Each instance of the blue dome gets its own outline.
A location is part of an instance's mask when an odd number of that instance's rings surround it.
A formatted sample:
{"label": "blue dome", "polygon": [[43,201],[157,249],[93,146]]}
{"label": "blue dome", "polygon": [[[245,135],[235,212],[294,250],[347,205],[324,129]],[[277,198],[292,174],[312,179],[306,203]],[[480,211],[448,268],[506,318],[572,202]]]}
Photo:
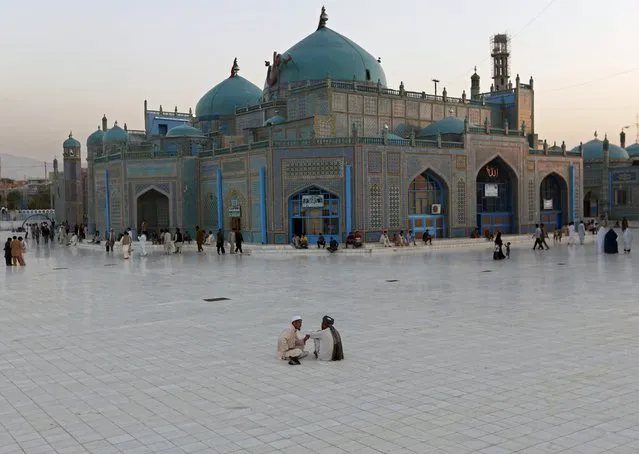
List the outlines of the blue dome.
{"label": "blue dome", "polygon": [[639,158],[639,143],[635,143],[625,148],[628,154],[631,158]]}
{"label": "blue dome", "polygon": [[102,145],[103,141],[104,132],[98,127],[98,130],[97,130],[90,135],[87,139],[87,146]]}
{"label": "blue dome", "polygon": [[285,118],[278,115],[276,115],[264,121],[264,126],[271,126],[279,124],[286,122]]}
{"label": "blue dome", "polygon": [[384,87],[386,86],[386,76],[379,61],[356,43],[325,26],[328,17],[323,10],[318,29],[282,54],[280,58],[280,64],[277,68],[273,68],[271,72],[279,70],[279,75],[267,79],[265,88],[276,83],[290,83],[309,80],[310,81],[325,80],[329,75],[332,80],[356,81],[374,83],[379,80]]}
{"label": "blue dome", "polygon": [[103,142],[107,143],[128,142],[128,134],[125,130],[118,126],[117,122],[115,122],[114,126],[106,132],[103,136]]}
{"label": "blue dome", "polygon": [[248,104],[256,104],[262,96],[262,91],[255,85],[237,74],[239,68],[236,58],[231,71],[231,76],[214,87],[205,94],[196,105],[195,115],[199,121],[215,120],[221,117],[234,115],[237,107],[245,106]]}
{"label": "blue dome", "polygon": [[[603,141],[596,138],[583,144],[583,157],[584,161],[590,161],[603,160],[604,156],[603,147]],[[609,144],[609,156],[611,160],[628,160],[629,158],[628,152],[624,149],[616,145]],[[575,147],[572,151],[579,152],[579,147]]]}
{"label": "blue dome", "polygon": [[190,138],[205,138],[204,134],[198,129],[193,127],[186,124],[182,124],[172,128],[167,132],[166,137],[171,137],[175,138],[179,137]]}
{"label": "blue dome", "polygon": [[447,134],[464,134],[464,121],[458,119],[454,117],[447,117],[429,125],[421,130],[417,136],[418,137],[423,137],[436,136],[438,132],[442,135]]}
{"label": "blue dome", "polygon": [[72,133],[69,133],[69,135],[67,139],[63,142],[63,148],[80,148],[81,146],[80,142],[75,139],[72,137]]}

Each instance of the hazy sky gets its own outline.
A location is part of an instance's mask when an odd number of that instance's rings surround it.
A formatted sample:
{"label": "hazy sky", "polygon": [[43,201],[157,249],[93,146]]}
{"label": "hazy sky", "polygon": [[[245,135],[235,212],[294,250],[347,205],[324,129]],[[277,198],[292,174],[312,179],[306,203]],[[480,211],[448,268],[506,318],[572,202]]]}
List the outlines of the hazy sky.
{"label": "hazy sky", "polygon": [[[239,58],[240,74],[262,87],[265,75],[264,60],[270,60],[273,51],[283,52],[315,30],[322,4],[326,4],[330,28],[352,39],[381,60],[390,87],[398,87],[403,80],[407,90],[433,92],[432,78],[438,78],[451,96],[460,96],[463,88],[469,93],[471,70],[477,64],[484,92],[490,88],[490,35],[505,31],[512,35],[512,75],[519,73],[524,83],[533,75],[536,89],[536,128],[541,138],[572,146],[591,139],[594,131],[607,132],[615,143],[622,127],[634,123],[639,101],[638,0],[504,0],[392,1],[370,0],[275,0],[271,2],[251,0],[194,0],[187,2],[159,0],[63,0],[3,1],[0,23],[0,152],[48,160],[61,155],[61,144],[71,130],[82,144],[84,158],[86,137],[97,128],[103,115],[133,129],[143,129],[143,100],[148,99],[150,108],[189,110],[209,88],[228,76],[234,56]],[[635,128],[628,131],[628,142],[635,142]]]}

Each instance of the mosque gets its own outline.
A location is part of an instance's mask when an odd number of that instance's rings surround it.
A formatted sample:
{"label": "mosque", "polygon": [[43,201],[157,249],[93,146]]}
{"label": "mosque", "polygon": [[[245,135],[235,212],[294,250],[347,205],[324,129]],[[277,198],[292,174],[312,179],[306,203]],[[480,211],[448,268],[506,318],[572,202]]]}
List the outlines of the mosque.
{"label": "mosque", "polygon": [[[151,110],[144,102],[144,129],[134,130],[103,118],[101,127],[87,138],[86,214],[80,211],[81,144],[71,136],[64,143],[64,168],[58,175],[57,221],[86,222],[91,230],[138,228],[145,219],[150,230],[180,228],[193,234],[196,224],[208,230],[240,228],[247,242],[285,244],[296,234],[307,234],[311,244],[320,233],[342,240],[352,231],[359,231],[367,241],[376,241],[382,231],[414,230],[418,239],[427,231],[436,238],[467,237],[477,228],[482,232],[529,233],[540,220],[551,227],[580,219],[585,213],[584,185],[588,190],[590,215],[600,213],[608,195],[588,185],[599,185],[597,178],[583,175],[599,162],[598,179],[608,170],[614,180],[611,191],[628,183],[632,167],[613,167],[618,164],[629,165],[627,154],[610,145],[587,143],[574,149],[539,142],[535,131],[534,80],[523,84],[518,74],[513,81],[510,71],[510,43],[507,35],[497,33],[491,41],[492,75],[490,90],[482,91],[477,70],[470,78],[470,96],[464,91],[454,98],[443,88],[441,94],[407,90],[403,83],[389,88],[380,60],[346,37],[328,27],[328,14],[323,7],[316,30],[284,52],[274,52],[267,66],[263,90],[241,76],[237,58],[231,65],[229,76],[203,95],[193,112]],[[639,200],[619,195],[615,201]]]}

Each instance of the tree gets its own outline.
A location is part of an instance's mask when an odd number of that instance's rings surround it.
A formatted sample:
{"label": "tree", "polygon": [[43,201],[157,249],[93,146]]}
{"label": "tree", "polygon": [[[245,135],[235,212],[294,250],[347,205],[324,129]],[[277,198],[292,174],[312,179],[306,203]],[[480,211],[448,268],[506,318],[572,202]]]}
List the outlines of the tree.
{"label": "tree", "polygon": [[22,199],[22,193],[19,191],[10,191],[7,195],[6,200],[7,198],[7,208],[10,210],[16,210],[20,208],[20,203]]}
{"label": "tree", "polygon": [[44,190],[40,189],[34,196],[32,196],[28,202],[28,209],[50,209],[50,197],[48,189]]}

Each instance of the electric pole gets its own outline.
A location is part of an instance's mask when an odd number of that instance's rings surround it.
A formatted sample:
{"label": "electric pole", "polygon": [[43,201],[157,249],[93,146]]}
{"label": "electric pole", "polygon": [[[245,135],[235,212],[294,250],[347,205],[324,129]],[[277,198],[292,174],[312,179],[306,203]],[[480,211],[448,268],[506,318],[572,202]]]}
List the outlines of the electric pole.
{"label": "electric pole", "polygon": [[437,84],[441,81],[437,79],[432,79],[432,83],[433,81],[434,83],[435,96],[437,96]]}

